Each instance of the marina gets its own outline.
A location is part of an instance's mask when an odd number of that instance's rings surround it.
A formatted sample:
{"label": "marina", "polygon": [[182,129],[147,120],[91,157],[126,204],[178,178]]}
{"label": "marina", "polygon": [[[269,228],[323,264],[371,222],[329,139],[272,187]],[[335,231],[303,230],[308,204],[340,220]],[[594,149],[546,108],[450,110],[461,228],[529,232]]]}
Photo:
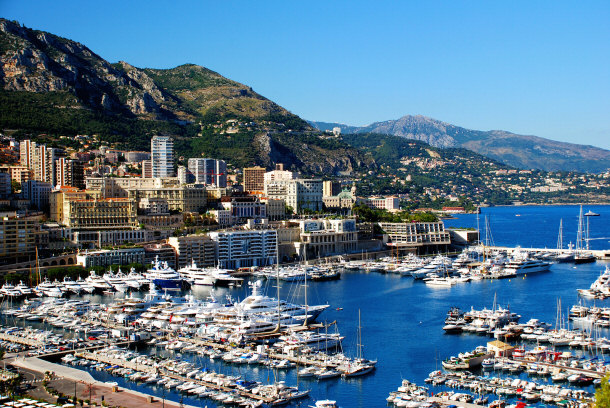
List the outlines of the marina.
{"label": "marina", "polygon": [[[502,279],[468,279],[445,287],[431,285],[404,272],[409,264],[446,264],[446,260],[437,256],[420,259],[410,256],[374,261],[342,262],[340,279],[317,282],[306,279],[281,280],[278,288],[271,274],[263,281],[254,276],[245,279],[242,285],[223,286],[193,285],[190,289],[169,291],[131,288],[124,291],[99,288],[91,293],[84,291],[61,298],[46,296],[40,300],[4,296],[2,320],[0,342],[20,344],[30,355],[60,357],[68,352],[80,361],[96,362],[75,366],[101,381],[116,381],[121,387],[158,396],[161,391],[171,400],[197,406],[204,402],[209,406],[223,403],[188,390],[208,386],[205,380],[185,376],[193,371],[208,372],[263,386],[285,387],[314,401],[330,397],[342,406],[378,406],[392,390],[392,385],[402,378],[423,385],[430,373],[440,369],[442,361],[463,350],[473,350],[494,338],[528,350],[545,345],[545,355],[569,353],[578,366],[559,367],[567,381],[561,387],[590,395],[594,392],[594,381],[605,365],[609,352],[606,304],[604,300],[583,298],[576,289],[588,287],[604,273],[607,264],[602,261],[578,265],[550,260],[547,272],[522,274]],[[181,381],[168,388],[136,379],[144,374],[146,365],[118,364],[102,351],[115,342],[123,347],[121,353],[138,352],[142,358],[168,359],[181,362],[192,368],[188,373],[163,372],[172,380]],[[520,381],[532,382],[530,376],[540,383],[532,388],[553,386],[553,368],[548,361],[519,361],[518,368],[498,359],[497,376],[518,375]],[[438,403],[448,405],[471,397],[455,396],[455,388],[435,380],[427,385]],[[451,310],[457,321],[467,315],[470,322],[481,321],[479,332],[463,330],[456,335],[442,329]],[[267,315],[258,326],[242,326],[252,300],[266,308]],[[518,402],[519,395],[473,395],[470,404],[506,399],[510,403]],[[229,396],[271,404],[267,400],[222,389],[213,389],[214,393],[235,394]],[[566,379],[576,373],[594,379],[577,386]],[[440,270],[467,268],[467,264],[452,266],[468,255],[460,255]],[[487,373],[484,361],[490,357],[484,353],[480,362],[467,369]],[[558,308],[562,310],[563,330],[554,332],[558,316]],[[552,333],[561,333],[568,341],[551,341]],[[85,351],[74,345],[80,339],[89,343]],[[16,329],[24,326],[32,327],[27,333]],[[98,370],[100,364],[118,368]],[[357,362],[367,367],[353,369]],[[155,315],[146,315],[151,307]]]}

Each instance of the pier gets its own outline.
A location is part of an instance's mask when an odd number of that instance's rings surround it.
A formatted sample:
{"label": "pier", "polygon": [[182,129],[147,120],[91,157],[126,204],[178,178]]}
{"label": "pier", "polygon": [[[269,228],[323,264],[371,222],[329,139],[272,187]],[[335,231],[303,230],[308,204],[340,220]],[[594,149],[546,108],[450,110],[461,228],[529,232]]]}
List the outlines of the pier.
{"label": "pier", "polygon": [[[551,248],[532,248],[518,247],[496,246],[484,246],[485,250],[496,251],[504,251],[510,254],[516,251],[526,251],[532,253],[550,253],[561,254],[574,253],[574,250]],[[610,260],[610,248],[605,250],[585,250],[584,252],[590,253],[594,255],[598,260]]]}
{"label": "pier", "polygon": [[77,357],[95,361],[119,367],[126,368],[153,375],[160,375],[184,382],[190,382],[218,391],[225,392],[236,393],[242,396],[269,404],[273,404],[277,399],[260,395],[236,388],[228,387],[223,385],[184,376],[179,375],[157,367],[135,363],[121,359],[117,359],[89,352],[80,352],[75,354]]}

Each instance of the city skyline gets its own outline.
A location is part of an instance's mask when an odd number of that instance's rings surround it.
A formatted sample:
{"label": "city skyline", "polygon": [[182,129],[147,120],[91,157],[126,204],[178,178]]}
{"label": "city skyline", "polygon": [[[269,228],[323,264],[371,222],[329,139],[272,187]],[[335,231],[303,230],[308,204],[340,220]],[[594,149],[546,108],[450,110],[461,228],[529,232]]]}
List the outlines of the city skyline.
{"label": "city skyline", "polygon": [[65,1],[53,5],[7,2],[1,8],[4,17],[81,42],[110,61],[124,60],[139,67],[167,68],[186,63],[199,64],[252,87],[258,92],[306,119],[360,125],[396,118],[408,114],[420,114],[471,129],[485,130],[500,129],[522,134],[531,134],[557,140],[610,148],[610,125],[608,117],[610,82],[605,68],[610,60],[610,29],[606,23],[610,14],[610,4],[593,2],[578,6],[565,2],[531,4],[523,2],[508,5],[480,3],[432,5],[412,4],[369,6],[365,3],[316,3],[306,6],[271,3],[253,5],[245,3],[238,7],[208,3],[186,3],[182,7],[168,10],[149,3],[107,4],[93,12],[77,2]]}

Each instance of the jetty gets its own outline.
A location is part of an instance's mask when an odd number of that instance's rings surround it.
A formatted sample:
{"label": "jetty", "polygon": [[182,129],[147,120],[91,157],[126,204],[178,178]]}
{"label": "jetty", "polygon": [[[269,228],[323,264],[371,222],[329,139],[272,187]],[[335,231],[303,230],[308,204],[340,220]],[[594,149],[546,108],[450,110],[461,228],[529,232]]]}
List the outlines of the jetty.
{"label": "jetty", "polygon": [[[497,246],[485,246],[485,251],[498,251],[505,252],[509,254],[518,251],[527,251],[527,252],[540,254],[543,253],[553,253],[558,255],[574,253],[574,250],[567,249],[549,248],[529,248],[519,247]],[[610,260],[610,249],[603,250],[586,250],[585,252],[593,254],[597,259],[602,260]]]}

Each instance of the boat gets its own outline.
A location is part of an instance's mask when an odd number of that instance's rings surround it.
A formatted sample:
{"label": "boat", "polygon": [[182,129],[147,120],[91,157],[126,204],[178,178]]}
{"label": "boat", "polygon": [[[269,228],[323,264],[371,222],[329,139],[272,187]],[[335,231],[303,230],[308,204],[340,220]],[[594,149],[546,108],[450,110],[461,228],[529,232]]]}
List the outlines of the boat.
{"label": "boat", "polygon": [[541,272],[548,271],[550,267],[550,263],[545,261],[531,258],[528,253],[520,250],[517,250],[506,265],[504,271],[514,276],[516,275],[536,273]]}
{"label": "boat", "polygon": [[23,296],[22,292],[18,289],[12,284],[10,283],[5,283],[0,290],[0,294],[10,298],[15,298]]}
{"label": "boat", "polygon": [[375,370],[376,366],[376,361],[367,360],[363,358],[362,346],[361,323],[361,314],[359,309],[358,343],[357,345],[358,349],[358,353],[357,358],[353,361],[342,367],[342,376],[346,378],[361,376],[365,375]]}
{"label": "boat", "polygon": [[320,400],[315,402],[314,406],[310,406],[310,408],[338,408],[337,402],[333,400]]}
{"label": "boat", "polygon": [[95,271],[91,270],[89,275],[85,280],[86,283],[91,286],[96,290],[102,291],[111,290],[113,289],[112,285],[105,281],[103,277],[97,275]]}
{"label": "boat", "polygon": [[183,279],[175,270],[170,267],[166,261],[160,262],[157,255],[152,267],[143,275],[155,285],[163,289],[177,290],[182,289]]}
{"label": "boat", "polygon": [[574,258],[574,263],[577,264],[591,263],[596,261],[596,257],[590,252],[588,252],[589,248],[589,217],[599,215],[594,213],[589,212],[585,215],[587,218],[587,227],[585,231],[583,211],[582,205],[581,204],[579,215],[577,237],[576,244],[576,248]]}
{"label": "boat", "polygon": [[42,283],[39,284],[35,289],[35,290],[39,295],[58,298],[64,296],[64,291],[60,288],[58,284],[54,282],[51,282],[45,277]]}

